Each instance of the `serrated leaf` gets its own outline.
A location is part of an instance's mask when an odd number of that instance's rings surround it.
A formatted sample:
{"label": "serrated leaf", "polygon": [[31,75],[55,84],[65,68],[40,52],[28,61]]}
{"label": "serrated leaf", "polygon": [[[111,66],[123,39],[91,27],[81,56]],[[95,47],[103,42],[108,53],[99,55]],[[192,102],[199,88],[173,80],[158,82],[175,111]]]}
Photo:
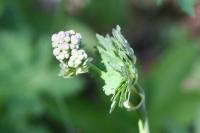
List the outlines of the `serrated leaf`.
{"label": "serrated leaf", "polygon": [[111,37],[108,35],[105,37],[102,36],[97,34],[96,36],[99,42],[99,44],[97,47],[102,59],[102,63],[105,65],[106,71],[107,72],[102,72],[101,77],[105,82],[105,84],[103,87],[103,89],[106,95],[112,95],[111,101],[112,101],[110,112],[111,112],[115,109],[114,108],[117,103],[121,107],[123,107],[124,102],[128,100],[128,94],[129,94],[131,90],[133,85],[137,79],[137,72],[135,66],[136,58],[132,49],[126,40],[121,33],[121,30],[119,26],[116,27],[118,28],[114,29],[113,28],[112,34],[113,36]]}
{"label": "serrated leaf", "polygon": [[104,73],[101,75],[102,80],[103,78],[105,82],[105,85],[103,87],[104,90],[106,95],[109,95],[114,94],[118,85],[119,84],[115,84],[121,82],[122,78],[120,74],[114,71],[110,72]]}
{"label": "serrated leaf", "polygon": [[[113,44],[112,46],[112,42],[110,38],[110,37],[103,38],[105,37],[98,35],[97,36],[97,37],[101,44],[103,44],[101,47],[98,47],[98,50],[101,55],[103,65],[104,64],[106,68],[106,71],[108,72],[102,73],[101,77],[104,79],[105,83],[104,87],[103,88],[105,92],[106,95],[109,95],[114,94],[116,89],[118,85],[117,83],[121,82],[122,78],[122,76],[119,72],[120,70],[120,66],[124,65],[123,64],[123,63],[120,59],[120,58],[115,55],[113,51],[114,49]],[[104,44],[108,44],[107,46],[105,45]]]}

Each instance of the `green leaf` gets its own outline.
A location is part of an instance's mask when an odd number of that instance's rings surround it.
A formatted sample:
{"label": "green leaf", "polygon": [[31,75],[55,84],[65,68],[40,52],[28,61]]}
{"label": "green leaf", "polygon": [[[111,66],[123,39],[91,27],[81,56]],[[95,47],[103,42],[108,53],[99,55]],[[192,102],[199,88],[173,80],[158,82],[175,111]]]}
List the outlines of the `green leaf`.
{"label": "green leaf", "polygon": [[[50,110],[46,110],[48,101],[49,100],[55,101],[57,97],[59,99],[71,97],[79,93],[82,89],[84,81],[80,78],[67,79],[65,80],[62,78],[57,76],[58,70],[59,69],[56,64],[53,68],[51,64],[53,57],[50,53],[51,53],[51,46],[49,43],[49,37],[45,36],[40,36],[39,41],[35,40],[32,42],[31,35],[24,31],[19,32],[1,31],[0,34],[0,75],[0,82],[1,86],[0,93],[0,108],[7,111],[0,112],[1,119],[0,122],[0,132],[3,132],[4,129],[6,133],[7,132],[31,132],[46,132],[41,129],[45,128],[44,124],[40,124],[41,128],[37,125],[29,121],[32,117],[36,118],[49,111]],[[31,45],[34,41],[35,45]],[[20,120],[20,122],[16,122]]]}
{"label": "green leaf", "polygon": [[160,6],[163,2],[163,0],[155,0],[157,5],[159,5]]}
{"label": "green leaf", "polygon": [[126,101],[130,102],[129,101],[130,94],[132,89],[134,89],[134,85],[137,80],[137,71],[135,67],[136,59],[133,50],[128,43],[121,33],[121,30],[119,26],[116,27],[118,28],[114,29],[113,28],[112,34],[113,36],[111,37],[108,35],[105,37],[102,36],[97,34],[96,36],[99,42],[99,44],[97,47],[102,59],[102,63],[103,63],[106,69],[106,72],[102,72],[101,77],[105,82],[105,84],[103,87],[103,89],[106,95],[112,95],[111,101],[112,101],[110,112],[112,112],[117,103],[118,103],[119,107],[123,107],[125,102]]}
{"label": "green leaf", "polygon": [[194,124],[195,128],[194,126],[196,132],[199,133],[200,131],[200,125],[199,127],[200,123],[200,105],[197,110],[198,114],[197,112],[197,116],[195,120],[195,126]]}
{"label": "green leaf", "polygon": [[199,102],[199,98],[200,92],[185,91],[186,89],[182,87],[185,80],[191,72],[196,61],[199,60],[199,54],[198,43],[181,27],[176,26],[169,30],[164,38],[163,42],[167,42],[169,48],[162,54],[158,60],[157,64],[154,65],[154,68],[147,80],[149,84],[146,85],[146,88],[149,88],[148,95],[150,99],[147,99],[149,105],[150,123],[153,125],[152,128],[153,129],[167,128],[162,126],[166,126],[165,121],[169,120],[170,121],[175,121],[182,126],[186,126],[185,125],[190,123],[195,116],[195,112],[197,105]]}
{"label": "green leaf", "polygon": [[[189,15],[192,16],[194,15],[194,6],[196,2],[196,0],[176,0],[177,3],[181,9],[183,11]],[[158,6],[162,5],[163,2],[168,0],[155,0],[157,5],[160,5]]]}
{"label": "green leaf", "polygon": [[196,2],[196,0],[176,0],[178,4],[184,12],[185,12],[189,15],[191,16],[194,15],[194,6]]}
{"label": "green leaf", "polygon": [[130,133],[133,131],[137,131],[137,114],[133,112],[125,112],[120,110],[116,110],[111,116],[106,113],[106,109],[105,104],[104,104],[100,101],[99,100],[98,105],[84,99],[76,100],[78,99],[72,100],[68,102],[70,107],[71,120],[73,124],[77,127],[79,127],[80,131],[84,133],[112,133],[110,132],[119,133]]}
{"label": "green leaf", "polygon": [[0,3],[0,17],[2,15],[5,8],[5,4],[6,6],[5,1],[6,0],[1,0]]}
{"label": "green leaf", "polygon": [[120,66],[124,65],[123,64],[123,63],[120,59],[120,58],[115,55],[113,51],[114,50],[114,46],[112,44],[112,39],[111,41],[110,37],[105,38],[99,35],[97,35],[97,38],[102,45],[102,47],[98,47],[98,50],[101,55],[103,65],[104,64],[106,68],[106,71],[108,72],[102,73],[101,77],[103,78],[105,82],[105,86],[103,88],[105,92],[106,95],[110,95],[115,93],[116,90],[118,85],[121,81],[122,80],[122,76],[119,72],[120,70]]}

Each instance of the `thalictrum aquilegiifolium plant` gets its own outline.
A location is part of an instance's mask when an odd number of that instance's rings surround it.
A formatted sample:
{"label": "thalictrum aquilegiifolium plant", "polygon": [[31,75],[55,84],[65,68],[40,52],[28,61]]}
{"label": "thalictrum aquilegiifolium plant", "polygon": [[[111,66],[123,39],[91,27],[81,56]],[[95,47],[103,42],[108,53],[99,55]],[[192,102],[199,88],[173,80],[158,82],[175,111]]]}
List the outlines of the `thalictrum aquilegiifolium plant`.
{"label": "thalictrum aquilegiifolium plant", "polygon": [[128,42],[121,33],[121,29],[118,25],[115,29],[112,30],[112,36],[108,35],[105,37],[98,34],[96,36],[99,43],[97,46],[97,49],[101,57],[101,62],[105,67],[106,70],[103,70],[96,66],[88,56],[84,49],[83,50],[81,46],[81,42],[82,38],[80,34],[72,30],[66,31],[61,31],[57,33],[53,34],[51,39],[52,41],[53,53],[56,58],[60,63],[60,67],[61,69],[59,75],[65,78],[68,78],[79,74],[88,72],[93,73],[98,73],[100,77],[104,80],[105,84],[102,88],[107,96],[111,96],[111,101],[110,114],[116,106],[123,107],[129,111],[133,111],[135,110],[139,112],[140,118],[138,122],[139,126],[139,133],[150,133],[149,128],[147,114],[145,104],[145,96],[144,92],[142,88],[138,82],[138,73],[136,67],[136,57],[133,50],[130,46]]}

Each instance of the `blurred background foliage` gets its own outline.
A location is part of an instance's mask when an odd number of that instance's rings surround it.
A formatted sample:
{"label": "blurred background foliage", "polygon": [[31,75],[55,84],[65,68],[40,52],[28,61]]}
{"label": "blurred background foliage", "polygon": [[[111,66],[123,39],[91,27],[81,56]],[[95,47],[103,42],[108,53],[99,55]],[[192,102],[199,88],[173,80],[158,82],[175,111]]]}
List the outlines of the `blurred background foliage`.
{"label": "blurred background foliage", "polygon": [[[138,132],[137,125],[137,121],[138,115],[134,112],[127,112],[123,109],[118,109],[111,114],[108,113],[110,105],[109,99],[103,93],[101,88],[103,83],[100,79],[92,75],[86,74],[70,79],[64,79],[57,76],[59,71],[58,62],[53,58],[50,39],[52,33],[61,30],[65,30],[74,29],[82,34],[84,46],[90,55],[95,57],[95,45],[98,43],[95,37],[95,33],[106,34],[117,24],[121,25],[124,34],[134,49],[138,59],[138,66],[140,74],[140,81],[146,90],[148,111],[152,133],[200,133],[200,42],[200,0],[89,0],[0,0],[0,133],[80,133],[125,133]],[[94,61],[98,60],[97,56]]]}

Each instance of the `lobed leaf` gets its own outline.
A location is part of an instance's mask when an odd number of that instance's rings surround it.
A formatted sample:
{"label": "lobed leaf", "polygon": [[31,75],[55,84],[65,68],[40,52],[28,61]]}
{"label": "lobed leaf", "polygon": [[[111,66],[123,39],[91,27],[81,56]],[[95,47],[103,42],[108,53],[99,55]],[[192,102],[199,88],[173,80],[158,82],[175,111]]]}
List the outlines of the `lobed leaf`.
{"label": "lobed leaf", "polygon": [[102,59],[102,63],[103,63],[106,69],[106,71],[101,73],[101,77],[105,82],[105,86],[104,84],[103,89],[106,95],[112,95],[111,101],[112,101],[110,112],[114,110],[115,105],[118,103],[119,107],[123,107],[124,102],[128,100],[128,95],[133,88],[133,84],[137,81],[137,72],[135,67],[136,59],[133,50],[128,43],[121,33],[121,30],[119,26],[116,27],[118,28],[114,29],[113,28],[112,34],[113,36],[111,37],[108,35],[105,37],[102,36],[97,34],[96,36],[99,42],[99,44],[97,47]]}

